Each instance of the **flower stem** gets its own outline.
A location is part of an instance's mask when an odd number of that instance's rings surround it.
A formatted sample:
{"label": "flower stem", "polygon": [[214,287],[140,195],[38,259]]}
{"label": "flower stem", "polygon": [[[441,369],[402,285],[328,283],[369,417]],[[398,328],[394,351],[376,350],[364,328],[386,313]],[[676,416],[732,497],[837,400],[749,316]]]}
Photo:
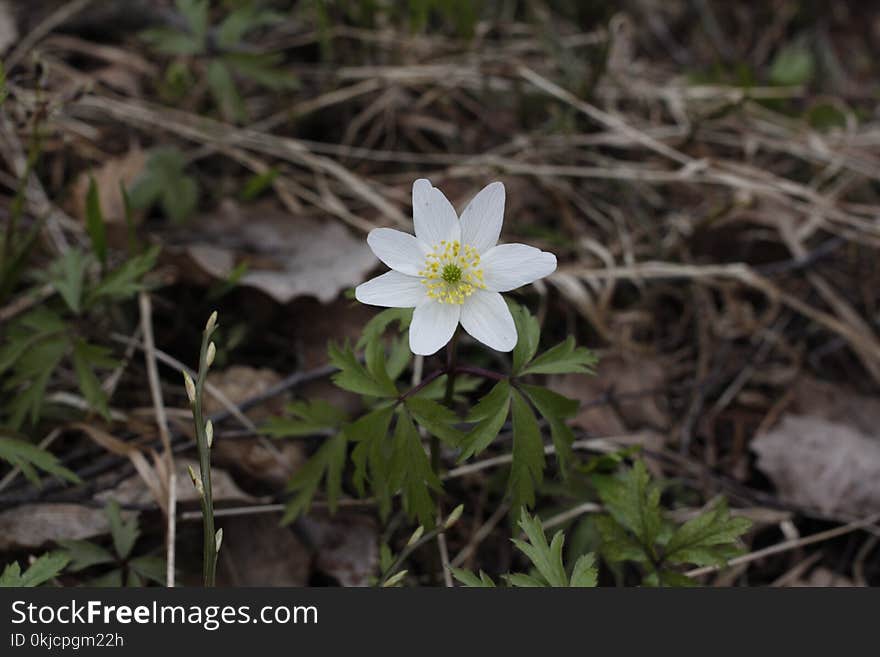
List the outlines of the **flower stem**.
{"label": "flower stem", "polygon": [[[453,401],[457,358],[457,346],[460,329],[456,329],[447,347],[447,353],[446,374],[447,376],[444,399],[444,405],[451,407]],[[433,471],[439,476],[440,474],[440,442],[438,437],[432,435],[430,443],[431,463]]]}
{"label": "flower stem", "polygon": [[211,336],[216,329],[215,320],[213,314],[204,331],[200,350],[199,367],[195,388],[195,394],[191,402],[195,428],[200,470],[200,487],[196,484],[200,494],[200,500],[203,518],[203,579],[205,587],[214,587],[218,554],[217,537],[215,530],[210,457],[210,449],[203,410],[203,390],[210,365],[208,354]]}

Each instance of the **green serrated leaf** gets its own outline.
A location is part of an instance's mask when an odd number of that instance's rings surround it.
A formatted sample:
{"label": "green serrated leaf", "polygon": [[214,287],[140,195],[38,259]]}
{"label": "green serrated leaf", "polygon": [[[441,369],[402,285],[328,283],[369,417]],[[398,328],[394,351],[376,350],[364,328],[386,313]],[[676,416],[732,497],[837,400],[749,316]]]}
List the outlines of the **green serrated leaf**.
{"label": "green serrated leaf", "polygon": [[508,484],[508,490],[512,497],[512,508],[531,508],[535,503],[535,487],[542,482],[545,462],[544,447],[537,419],[526,401],[518,391],[512,390],[513,452],[510,476]]}
{"label": "green serrated leaf", "polygon": [[665,544],[664,555],[666,562],[673,564],[722,565],[730,558],[740,553],[736,540],[751,527],[751,522],[745,518],[730,516],[726,503],[722,500],[711,509],[701,514],[678,527]]}
{"label": "green serrated leaf", "polygon": [[384,516],[390,508],[391,492],[389,488],[390,471],[390,459],[385,448],[388,431],[395,407],[389,405],[374,410],[348,425],[344,429],[349,440],[357,443],[351,456],[354,465],[353,484],[362,497],[365,493],[365,483],[369,480],[374,491],[379,500],[380,512]]}
{"label": "green serrated leaf", "polygon": [[405,406],[417,423],[446,444],[453,447],[459,446],[464,436],[454,425],[458,423],[459,419],[452,410],[430,399],[415,397],[410,397],[405,402]]}
{"label": "green serrated leaf", "polygon": [[543,528],[539,519],[523,512],[519,521],[519,525],[526,535],[529,541],[511,539],[517,548],[526,555],[543,578],[543,585],[554,587],[567,587],[569,583],[563,561],[562,553],[564,542],[564,534],[560,531],[555,534],[550,544],[547,543]]}
{"label": "green serrated leaf", "polygon": [[537,357],[524,367],[520,375],[534,374],[593,373],[597,358],[592,352],[584,347],[577,347],[573,337],[569,336],[566,340],[551,348]]}
{"label": "green serrated leaf", "polygon": [[435,525],[435,510],[429,489],[441,490],[441,483],[434,472],[416,429],[409,414],[405,410],[399,413],[393,439],[391,471],[391,490],[401,489],[403,507],[409,517],[417,519],[420,524],[429,529]]}
{"label": "green serrated leaf", "polygon": [[523,306],[509,301],[509,306],[516,326],[518,339],[512,355],[513,359],[512,370],[513,375],[520,374],[524,366],[534,358],[540,339],[540,329],[537,319]]}
{"label": "green serrated leaf", "polygon": [[606,509],[619,524],[633,533],[642,545],[652,550],[662,530],[663,522],[659,506],[661,490],[659,486],[652,481],[642,461],[636,461],[632,468],[626,469],[615,477],[594,476],[593,482]]}
{"label": "green serrated leaf", "polygon": [[[328,347],[329,361],[341,371],[333,375],[333,381],[340,387],[353,392],[366,395],[380,397],[397,397],[398,391],[387,375],[380,380],[358,361],[352,349],[348,345],[338,346],[332,343]],[[374,365],[378,357],[374,352],[372,356]]]}
{"label": "green serrated leaf", "polygon": [[76,540],[62,539],[57,542],[64,549],[64,553],[69,557],[70,563],[67,569],[71,572],[78,572],[92,566],[97,565],[116,562],[116,557],[109,551],[104,548],[89,541],[83,540]]}
{"label": "green serrated leaf", "polygon": [[23,574],[17,561],[7,565],[0,577],[0,587],[36,587],[54,578],[62,571],[69,561],[68,557],[60,552],[49,552],[36,559]]}
{"label": "green serrated leaf", "polygon": [[551,430],[551,438],[553,442],[560,471],[565,477],[573,460],[572,445],[574,441],[574,435],[570,427],[566,424],[565,420],[572,417],[577,413],[580,403],[550,390],[539,386],[523,385],[521,387],[540,414],[549,423]]}
{"label": "green serrated leaf", "polygon": [[165,559],[155,556],[140,556],[129,561],[128,565],[131,571],[146,580],[152,581],[162,586],[166,585],[167,567]]}
{"label": "green serrated leaf", "polygon": [[570,587],[574,587],[587,588],[596,587],[598,583],[598,573],[595,564],[595,558],[593,554],[583,554],[576,562],[572,572],[570,583]]}
{"label": "green serrated leaf", "polygon": [[119,558],[123,560],[128,558],[140,533],[138,519],[136,515],[127,520],[123,519],[119,505],[115,500],[111,500],[107,505],[105,509],[105,513],[108,519],[116,553]]}
{"label": "green serrated leaf", "polygon": [[34,472],[34,468],[76,484],[80,483],[80,478],[74,473],[62,466],[60,461],[52,454],[43,449],[22,440],[5,436],[0,436],[0,458],[12,465],[21,469],[36,486],[41,482]]}
{"label": "green serrated leaf", "polygon": [[631,561],[642,563],[650,563],[651,557],[645,551],[643,547],[637,540],[612,518],[607,516],[597,516],[594,520],[596,528],[601,538],[602,546],[602,554],[606,561],[610,562]]}
{"label": "green serrated leaf", "polygon": [[331,512],[335,512],[338,500],[342,493],[342,478],[347,450],[347,439],[344,432],[340,432],[326,440],[319,450],[303,465],[296,472],[287,484],[287,489],[296,495],[287,503],[281,524],[288,524],[310,508],[314,496],[322,479],[326,480],[327,500]]}
{"label": "green serrated leaf", "polygon": [[75,248],[71,248],[65,254],[54,261],[49,268],[47,278],[73,313],[78,314],[82,311],[82,301],[86,270],[89,264],[89,259],[83,252]]}
{"label": "green serrated leaf", "polygon": [[286,407],[286,411],[295,417],[272,417],[261,428],[261,432],[276,438],[302,436],[307,436],[330,432],[338,428],[347,421],[348,415],[345,411],[323,400],[318,399],[296,401],[289,403]]}
{"label": "green serrated leaf", "polygon": [[480,571],[479,577],[469,571],[458,568],[451,567],[450,570],[454,578],[466,587],[487,588],[494,588],[495,584],[491,578],[484,572]]}
{"label": "green serrated leaf", "polygon": [[155,246],[143,253],[132,257],[105,277],[97,286],[90,291],[87,297],[86,305],[91,306],[99,300],[124,300],[130,298],[145,288],[142,277],[154,268],[159,252],[159,247]]}
{"label": "green serrated leaf", "polygon": [[356,348],[360,350],[364,349],[368,343],[378,340],[385,332],[391,324],[397,322],[402,332],[408,328],[412,320],[413,308],[389,308],[377,314],[368,321],[363,330],[360,338],[357,343]]}
{"label": "green serrated leaf", "polygon": [[482,452],[498,435],[508,416],[510,405],[511,386],[506,379],[497,383],[490,392],[475,405],[467,421],[478,423],[463,437],[461,444],[462,451],[458,462],[462,462]]}
{"label": "green serrated leaf", "polygon": [[110,416],[107,397],[98,379],[93,370],[96,366],[105,367],[115,365],[115,361],[109,358],[109,350],[95,345],[91,345],[78,338],[74,344],[72,357],[75,372],[80,390],[91,407],[102,415],[109,422]]}
{"label": "green serrated leaf", "polygon": [[145,209],[158,202],[165,213],[173,222],[180,223],[186,220],[195,208],[198,200],[198,188],[195,180],[185,173],[186,161],[181,153],[174,147],[161,147],[152,150],[144,171],[135,182],[129,193],[132,208]]}

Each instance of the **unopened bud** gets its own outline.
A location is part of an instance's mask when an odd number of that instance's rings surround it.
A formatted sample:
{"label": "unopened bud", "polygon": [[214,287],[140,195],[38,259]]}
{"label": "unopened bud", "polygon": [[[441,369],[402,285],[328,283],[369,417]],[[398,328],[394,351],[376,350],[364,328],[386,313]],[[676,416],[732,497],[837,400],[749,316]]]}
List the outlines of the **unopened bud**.
{"label": "unopened bud", "polygon": [[403,570],[397,573],[386,580],[382,585],[382,587],[391,587],[395,586],[402,581],[409,571]]}
{"label": "unopened bud", "polygon": [[444,524],[444,528],[448,529],[455,525],[460,518],[462,514],[464,509],[463,505],[458,505],[450,514],[447,518]]}
{"label": "unopened bud", "polygon": [[200,496],[204,496],[204,490],[202,482],[200,478],[196,474],[192,466],[188,466],[188,471],[191,478],[193,484]]}
{"label": "unopened bud", "polygon": [[211,420],[207,420],[205,427],[205,433],[207,442],[207,446],[210,448],[212,446],[214,433],[213,424]]}
{"label": "unopened bud", "polygon": [[214,361],[216,354],[216,348],[213,340],[208,346],[206,354],[206,363],[209,368]]}
{"label": "unopened bud", "polygon": [[424,532],[424,527],[420,525],[413,533],[405,546],[409,547],[413,545],[420,539]]}
{"label": "unopened bud", "polygon": [[218,317],[217,311],[214,311],[209,317],[206,324],[205,329],[205,333],[210,333],[215,328]]}
{"label": "unopened bud", "polygon": [[187,395],[189,399],[190,403],[194,403],[196,398],[196,388],[194,383],[188,372],[184,372],[184,379]]}
{"label": "unopened bud", "polygon": [[223,533],[222,527],[216,531],[215,538],[215,552],[219,552],[222,543]]}

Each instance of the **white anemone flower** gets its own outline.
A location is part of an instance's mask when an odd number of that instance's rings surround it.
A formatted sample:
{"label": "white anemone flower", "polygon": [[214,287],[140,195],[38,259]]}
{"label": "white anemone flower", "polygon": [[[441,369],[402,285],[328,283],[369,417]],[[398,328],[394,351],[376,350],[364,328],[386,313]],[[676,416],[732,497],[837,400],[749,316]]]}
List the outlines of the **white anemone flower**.
{"label": "white anemone flower", "polygon": [[449,342],[459,324],[475,339],[498,351],[509,352],[516,346],[517,333],[513,319],[506,303],[500,294],[533,282],[554,272],[557,264],[555,255],[524,244],[497,244],[503,221],[505,190],[501,182],[493,182],[480,191],[466,207],[460,218],[444,194],[424,178],[413,183],[413,213],[415,236],[389,228],[373,229],[366,239],[374,254],[392,270],[356,287],[356,298],[363,303],[382,307],[415,308],[409,335],[410,350],[417,355],[432,355]]}

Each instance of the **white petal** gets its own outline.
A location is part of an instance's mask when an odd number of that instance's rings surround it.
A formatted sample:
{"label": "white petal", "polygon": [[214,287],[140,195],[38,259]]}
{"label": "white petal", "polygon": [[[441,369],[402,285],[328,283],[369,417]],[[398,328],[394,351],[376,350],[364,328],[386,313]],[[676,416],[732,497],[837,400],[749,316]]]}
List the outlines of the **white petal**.
{"label": "white petal", "polygon": [[394,271],[389,271],[358,286],[355,291],[356,299],[362,303],[385,307],[398,307],[403,308],[418,306],[425,298],[425,286],[421,283],[421,279]]}
{"label": "white petal", "polygon": [[425,265],[426,256],[429,250],[423,243],[413,236],[403,232],[389,228],[379,228],[371,231],[367,237],[367,241],[374,254],[385,264],[392,269],[411,276],[417,276],[419,272]]}
{"label": "white petal", "polygon": [[477,340],[498,351],[509,352],[515,347],[517,340],[517,333],[515,325],[507,304],[499,293],[482,290],[477,290],[464,301],[461,314],[461,324],[468,333]]}
{"label": "white petal", "polygon": [[545,252],[533,247],[521,244],[502,244],[494,247],[485,253],[481,259],[484,275],[484,282],[488,290],[505,292],[532,282],[548,275],[555,271],[557,264],[556,256],[549,252]]}
{"label": "white petal", "polygon": [[493,247],[497,243],[502,226],[505,203],[505,189],[502,182],[493,182],[481,190],[471,201],[461,215],[462,242],[475,248],[480,254]]}
{"label": "white petal", "polygon": [[416,355],[430,355],[435,353],[449,342],[458,324],[462,306],[457,304],[444,304],[432,299],[425,301],[415,308],[409,334],[410,349]]}
{"label": "white petal", "polygon": [[456,213],[452,205],[439,189],[432,187],[430,182],[426,179],[419,179],[413,183],[413,214],[415,233],[417,238],[431,247],[437,246],[442,240],[458,240],[460,236],[460,224]]}

